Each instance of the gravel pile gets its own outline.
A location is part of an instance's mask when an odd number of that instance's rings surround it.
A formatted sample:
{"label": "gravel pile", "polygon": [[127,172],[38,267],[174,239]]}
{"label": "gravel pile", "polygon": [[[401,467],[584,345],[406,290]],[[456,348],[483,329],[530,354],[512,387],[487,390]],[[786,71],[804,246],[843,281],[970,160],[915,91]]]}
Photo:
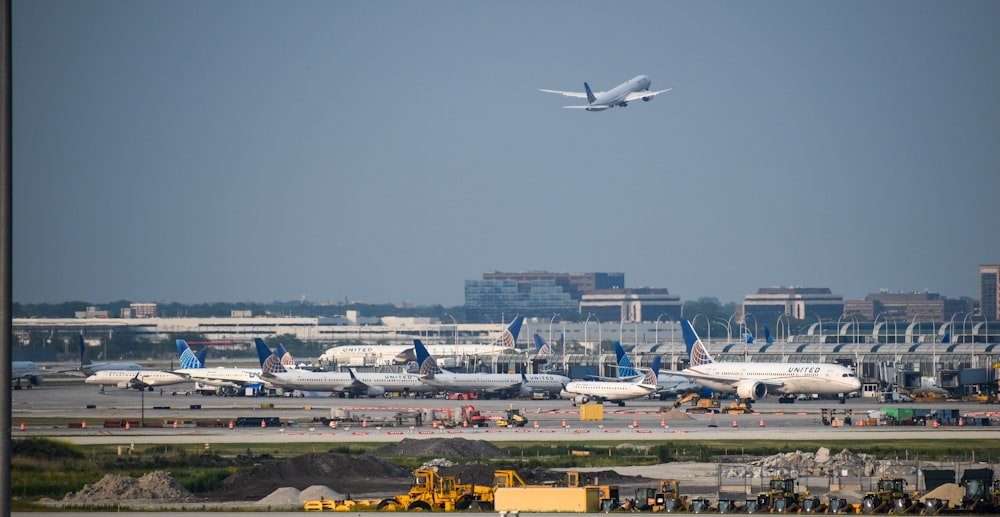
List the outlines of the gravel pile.
{"label": "gravel pile", "polygon": [[386,445],[372,452],[373,455],[381,456],[432,457],[483,458],[506,458],[510,455],[504,450],[487,441],[479,440],[469,440],[462,438],[449,438],[415,439],[406,438],[397,443]]}
{"label": "gravel pile", "polygon": [[111,474],[107,474],[97,483],[85,485],[80,491],[68,493],[64,498],[63,502],[95,504],[114,502],[167,500],[172,501],[189,501],[194,499],[193,495],[186,489],[172,478],[169,473],[162,471],[153,471],[139,478]]}
{"label": "gravel pile", "polygon": [[723,472],[723,477],[763,477],[780,476],[803,477],[807,476],[818,477],[849,477],[885,475],[899,477],[915,474],[915,467],[912,463],[892,460],[877,460],[865,454],[857,454],[845,449],[833,455],[828,448],[819,448],[815,453],[799,451],[773,455],[750,463],[745,466],[728,466]]}

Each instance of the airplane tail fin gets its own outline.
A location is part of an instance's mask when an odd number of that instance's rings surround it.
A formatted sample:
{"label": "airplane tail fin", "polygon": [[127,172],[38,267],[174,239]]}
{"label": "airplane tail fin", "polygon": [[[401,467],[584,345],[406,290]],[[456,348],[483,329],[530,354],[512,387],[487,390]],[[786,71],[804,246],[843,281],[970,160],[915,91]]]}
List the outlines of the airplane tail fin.
{"label": "airplane tail fin", "polygon": [[950,344],[951,342],[951,332],[949,331],[944,334],[944,335],[941,342],[943,344]]}
{"label": "airplane tail fin", "polygon": [[196,358],[203,367],[206,363],[207,353],[208,349],[207,347],[202,349],[198,352],[194,354]]}
{"label": "airplane tail fin", "polygon": [[79,343],[80,359],[80,364],[82,368],[82,366],[90,364],[91,362],[86,350],[86,347],[82,333],[81,335],[80,333],[78,343]]}
{"label": "airplane tail fin", "polygon": [[287,371],[280,363],[280,362],[263,340],[259,338],[254,339],[258,354],[258,358],[261,365],[262,373],[266,374],[281,373]]}
{"label": "airplane tail fin", "polygon": [[418,368],[418,375],[425,376],[433,377],[434,375],[442,372],[436,361],[429,353],[423,343],[418,339],[414,339],[414,348],[417,356]]}
{"label": "airplane tail fin", "polygon": [[618,377],[632,377],[638,375],[638,373],[635,369],[634,366],[626,354],[619,340],[614,342],[618,368]]}
{"label": "airplane tail fin", "polygon": [[524,317],[522,315],[518,315],[496,340],[492,344],[495,346],[512,348],[515,346]]}
{"label": "airplane tail fin", "polygon": [[553,353],[551,348],[538,333],[534,333],[534,339],[536,346],[536,355],[550,355]]}
{"label": "airplane tail fin", "polygon": [[179,365],[181,369],[189,369],[204,368],[204,363],[200,361],[187,344],[185,340],[181,339],[177,339],[176,342],[179,358]]}
{"label": "airplane tail fin", "polygon": [[693,367],[715,362],[710,355],[689,321],[685,319],[681,321],[682,328],[689,357],[689,366]]}
{"label": "airplane tail fin", "polygon": [[587,96],[588,102],[588,104],[592,104],[596,101],[596,97],[592,91],[588,83],[586,81],[584,84]]}
{"label": "airplane tail fin", "polygon": [[641,382],[641,384],[652,386],[658,386],[658,375],[661,362],[661,356],[656,356],[653,361],[649,371],[645,375]]}
{"label": "airplane tail fin", "polygon": [[277,348],[277,356],[280,364],[286,367],[290,367],[296,365],[293,357],[287,350],[282,343],[278,343]]}
{"label": "airplane tail fin", "polygon": [[767,325],[764,326],[765,339],[767,344],[773,344],[774,340],[774,339]]}
{"label": "airplane tail fin", "polygon": [[754,344],[755,340],[754,335],[750,332],[748,331],[744,333],[744,339],[747,344]]}

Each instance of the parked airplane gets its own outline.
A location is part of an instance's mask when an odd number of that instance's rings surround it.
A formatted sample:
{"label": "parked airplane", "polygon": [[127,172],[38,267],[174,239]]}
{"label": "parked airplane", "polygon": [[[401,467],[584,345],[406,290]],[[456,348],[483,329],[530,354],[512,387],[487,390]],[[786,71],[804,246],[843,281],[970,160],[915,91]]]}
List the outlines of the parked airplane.
{"label": "parked airplane", "polygon": [[181,367],[174,372],[200,384],[216,387],[244,388],[249,387],[259,387],[266,383],[262,378],[261,368],[222,367],[206,368],[203,361],[197,357],[192,351],[185,340],[179,339],[176,341]]}
{"label": "parked airplane", "polygon": [[[382,366],[387,365],[404,365],[417,360],[413,345],[341,345],[326,350],[319,358],[319,363],[355,366],[368,365]],[[498,354],[513,350],[524,318],[518,315],[498,338],[488,344],[448,344],[426,345],[431,353],[437,357]]]}
{"label": "parked airplane", "polygon": [[420,381],[439,390],[455,393],[476,393],[485,395],[530,397],[533,390],[544,390],[557,395],[570,380],[562,375],[545,373],[537,374],[516,374],[480,372],[474,373],[458,373],[450,372],[439,367],[435,358],[431,356],[420,340],[413,340],[418,360]]}
{"label": "parked airplane", "polygon": [[106,385],[113,385],[123,389],[147,389],[151,391],[155,387],[191,382],[190,380],[176,373],[157,370],[118,370],[106,369],[97,371],[85,379],[84,383],[100,385],[102,391]]}
{"label": "parked airplane", "polygon": [[[662,371],[658,371],[657,380],[658,389],[656,394],[662,400],[669,396],[674,396],[694,392],[705,391],[709,390],[685,377],[666,373]],[[637,372],[631,361],[628,357],[620,343],[616,341],[615,346],[619,369],[619,375],[624,379],[634,379],[641,374]]]}
{"label": "parked airplane", "polygon": [[624,381],[604,381],[600,380],[574,381],[567,384],[560,394],[561,398],[572,400],[574,405],[592,402],[602,403],[608,401],[615,401],[620,406],[624,406],[626,400],[630,400],[645,397],[656,393],[658,389],[657,382],[657,374],[661,361],[660,357],[656,356],[649,370],[640,378],[630,382]]}
{"label": "parked airplane", "polygon": [[860,382],[855,373],[843,365],[824,363],[765,363],[743,362],[715,362],[688,320],[680,320],[690,359],[689,366],[681,371],[669,371],[670,374],[686,377],[700,384],[721,392],[736,393],[739,398],[745,400],[760,400],[770,392],[791,395],[805,394],[838,395],[843,399],[847,394],[860,389]]}
{"label": "parked airplane", "polygon": [[588,83],[584,82],[585,92],[574,92],[540,89],[542,92],[559,94],[570,97],[587,99],[587,105],[564,106],[564,108],[583,109],[590,111],[600,111],[615,107],[626,107],[629,102],[638,100],[649,101],[657,95],[672,90],[672,88],[658,91],[649,91],[651,81],[646,75],[639,75],[605,92],[593,92]]}
{"label": "parked airplane", "polygon": [[360,386],[355,386],[355,382],[350,373],[331,372],[318,372],[302,369],[291,369],[282,364],[281,357],[286,354],[275,355],[262,339],[254,338],[262,373],[262,378],[267,382],[275,386],[290,390],[355,393],[360,391]]}
{"label": "parked airplane", "polygon": [[15,381],[14,389],[22,389],[21,380],[27,382],[26,386],[29,390],[34,386],[38,386],[42,384],[44,379],[41,369],[34,361],[12,361],[11,366],[11,370],[12,374],[11,379]]}
{"label": "parked airplane", "polygon": [[144,368],[140,365],[135,363],[115,362],[93,363],[88,355],[82,333],[78,339],[78,343],[80,355],[80,365],[77,369],[64,371],[59,373],[67,373],[78,372],[85,376],[91,376],[98,371],[107,370],[130,370],[134,372]]}

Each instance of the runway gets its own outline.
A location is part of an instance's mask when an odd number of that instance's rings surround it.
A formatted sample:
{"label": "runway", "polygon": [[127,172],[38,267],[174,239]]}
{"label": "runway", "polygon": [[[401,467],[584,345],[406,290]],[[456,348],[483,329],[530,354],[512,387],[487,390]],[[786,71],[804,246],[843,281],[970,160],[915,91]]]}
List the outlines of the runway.
{"label": "runway", "polygon": [[[954,426],[844,426],[842,418],[846,411],[853,411],[855,425],[870,411],[889,406],[864,399],[849,399],[845,405],[834,401],[799,401],[794,404],[780,404],[773,398],[754,404],[754,414],[731,415],[683,414],[679,411],[669,411],[674,401],[644,400],[629,401],[625,407],[605,405],[602,420],[581,420],[579,408],[564,400],[459,400],[394,398],[346,399],[331,397],[209,397],[172,392],[142,392],[112,388],[101,394],[92,385],[56,384],[13,392],[13,437],[30,436],[57,437],[78,444],[102,444],[207,443],[312,442],[391,442],[408,438],[459,437],[495,441],[696,440],[771,439],[792,440],[905,440],[909,439],[976,440],[1000,440],[1000,410],[999,406],[974,403],[907,404],[903,407],[959,410],[961,414],[977,416],[976,421],[994,425]],[[456,411],[463,405],[472,405],[492,420],[500,417],[507,408],[518,408],[529,421],[524,428],[506,429],[497,427],[436,429],[429,425],[382,426],[376,423],[397,413],[417,409],[450,408]],[[278,417],[284,425],[277,427],[228,427],[240,417]],[[329,417],[333,408],[364,417],[353,423],[341,422],[333,429],[318,420]],[[823,408],[836,410],[840,426],[824,425],[820,416]],[[135,422],[129,427],[106,427],[106,422]],[[139,421],[160,427],[139,427]],[[221,427],[205,427],[208,422]]]}

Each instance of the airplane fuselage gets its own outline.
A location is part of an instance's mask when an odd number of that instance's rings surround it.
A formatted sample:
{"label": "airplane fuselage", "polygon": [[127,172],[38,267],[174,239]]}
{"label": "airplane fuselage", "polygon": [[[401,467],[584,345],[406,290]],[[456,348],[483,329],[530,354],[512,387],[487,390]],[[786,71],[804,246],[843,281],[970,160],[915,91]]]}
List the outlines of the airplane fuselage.
{"label": "airplane fuselage", "polygon": [[589,104],[596,105],[600,105],[601,107],[596,106],[589,108],[593,111],[597,111],[617,106],[623,107],[627,105],[626,98],[631,93],[647,90],[651,84],[650,79],[644,75],[639,75],[607,91],[595,95],[595,100]]}
{"label": "airplane fuselage", "polygon": [[100,370],[87,377],[84,382],[88,384],[107,385],[116,385],[123,388],[134,387],[129,383],[137,382],[147,386],[160,386],[178,384],[192,381],[175,373],[156,370]]}
{"label": "airplane fuselage", "polygon": [[708,376],[738,379],[725,381],[700,378],[693,378],[695,382],[721,392],[736,393],[741,382],[757,382],[768,384],[768,391],[783,394],[819,394],[832,395],[857,391],[860,387],[860,382],[850,369],[840,365],[821,363],[769,363],[727,362],[715,362],[685,369],[684,372]]}
{"label": "airplane fuselage", "polygon": [[565,399],[573,399],[579,397],[583,397],[595,400],[622,401],[644,397],[656,392],[656,386],[647,385],[628,382],[600,381],[574,381],[567,384],[559,396]]}

